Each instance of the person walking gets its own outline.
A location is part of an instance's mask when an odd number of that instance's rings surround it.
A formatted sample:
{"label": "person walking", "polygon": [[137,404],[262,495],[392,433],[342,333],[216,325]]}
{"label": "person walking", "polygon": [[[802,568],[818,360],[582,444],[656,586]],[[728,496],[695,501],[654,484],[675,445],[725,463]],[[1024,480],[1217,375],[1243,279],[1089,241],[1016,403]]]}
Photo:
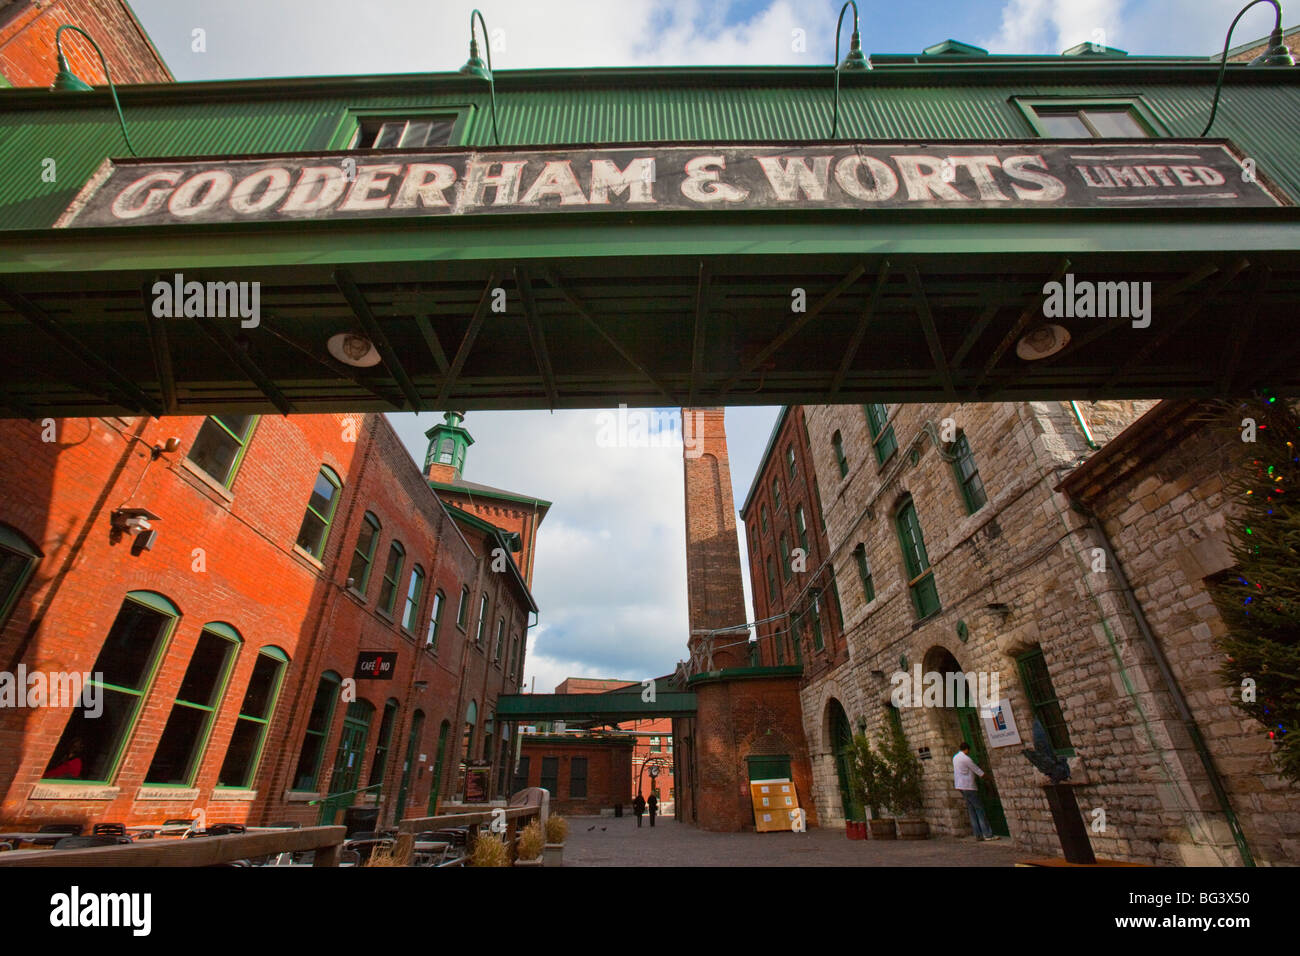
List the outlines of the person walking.
{"label": "person walking", "polygon": [[975,776],[984,777],[984,772],[969,756],[970,744],[963,741],[953,759],[954,777],[955,787],[964,797],[976,841],[992,841],[1000,839],[992,833],[977,787]]}
{"label": "person walking", "polygon": [[649,812],[649,822],[651,827],[655,827],[655,822],[659,800],[656,792],[652,790],[652,792],[647,803]]}
{"label": "person walking", "polygon": [[639,791],[633,802],[633,811],[636,817],[638,829],[642,826],[642,818],[647,806],[646,801],[642,794]]}

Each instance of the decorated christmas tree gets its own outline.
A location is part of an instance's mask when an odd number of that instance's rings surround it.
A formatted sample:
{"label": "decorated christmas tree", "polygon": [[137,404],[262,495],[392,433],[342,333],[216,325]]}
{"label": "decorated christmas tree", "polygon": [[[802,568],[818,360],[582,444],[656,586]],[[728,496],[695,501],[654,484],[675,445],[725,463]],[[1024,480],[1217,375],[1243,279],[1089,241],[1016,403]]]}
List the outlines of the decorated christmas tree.
{"label": "decorated christmas tree", "polygon": [[1236,706],[1260,723],[1275,745],[1274,758],[1282,777],[1300,782],[1300,416],[1294,406],[1273,396],[1223,406],[1229,416],[1227,440],[1233,443],[1233,462],[1225,476],[1225,492],[1235,505],[1227,524],[1237,568],[1211,583],[1212,594],[1229,630],[1218,646],[1228,657],[1220,673],[1230,682],[1229,692]]}

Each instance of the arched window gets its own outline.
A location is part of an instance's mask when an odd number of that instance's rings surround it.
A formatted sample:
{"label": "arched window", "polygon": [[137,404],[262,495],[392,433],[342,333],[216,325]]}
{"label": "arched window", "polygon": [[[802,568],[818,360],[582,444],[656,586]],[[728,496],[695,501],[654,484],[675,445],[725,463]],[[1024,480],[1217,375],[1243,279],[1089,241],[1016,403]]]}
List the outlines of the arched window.
{"label": "arched window", "polygon": [[81,700],[99,699],[99,708],[75,707],[42,777],[47,780],[73,780],[90,783],[110,783],[117,771],[145,699],[155,677],[158,664],[181,613],[168,598],[151,591],[128,592],[100,650]]}
{"label": "arched window", "polygon": [[398,589],[398,585],[406,551],[400,541],[395,540],[391,542],[378,607],[386,614],[392,614]]}
{"label": "arched window", "polygon": [[416,564],[413,568],[411,577],[408,586],[405,611],[403,621],[403,628],[414,633],[417,627],[419,606],[421,600],[424,580],[424,572],[421,566]]}
{"label": "arched window", "polygon": [[505,625],[504,618],[499,617],[496,638],[493,655],[493,661],[497,662],[501,661],[504,648],[504,631]]}
{"label": "arched window", "polygon": [[781,493],[778,477],[773,477],[771,488],[774,505],[774,509],[779,512],[782,508]]}
{"label": "arched window", "polygon": [[863,406],[867,416],[873,446],[879,463],[883,465],[897,450],[897,443],[892,424],[887,424],[888,418],[887,406],[883,404],[869,404]]}
{"label": "arched window", "polygon": [[363,596],[366,590],[381,526],[378,518],[368,510],[364,515],[348,576],[352,579],[352,587]]}
{"label": "arched window", "polygon": [[768,531],[768,513],[765,505],[760,505],[760,514],[761,530],[765,535]]}
{"label": "arched window", "polygon": [[22,535],[8,525],[0,524],[0,628],[5,624],[41,556],[40,552]]}
{"label": "arched window", "polygon": [[386,768],[388,754],[391,748],[392,740],[399,704],[396,699],[390,698],[386,703],[381,721],[370,773],[367,782],[367,786],[382,785]]}
{"label": "arched window", "polygon": [[192,787],[210,733],[216,710],[222,699],[238,649],[243,642],[238,632],[228,624],[213,622],[204,626],[187,668],[145,778],[146,784]]}
{"label": "arched window", "polygon": [[788,582],[791,578],[791,570],[790,553],[788,539],[785,533],[782,533],[779,540],[779,544],[782,567],[783,580]]}
{"label": "arched window", "polygon": [[426,638],[426,646],[436,651],[442,613],[445,602],[445,596],[441,590],[437,590],[434,595],[431,610],[428,632]]}
{"label": "arched window", "polygon": [[450,437],[444,437],[439,444],[438,458],[438,462],[444,464],[453,464],[453,452],[455,441]]}
{"label": "arched window", "polygon": [[959,432],[951,448],[954,470],[968,513],[972,515],[987,503],[986,493],[967,438],[964,432]]}
{"label": "arched window", "polygon": [[837,429],[832,436],[832,445],[841,478],[847,476],[848,470],[848,462],[844,451],[841,433]]}
{"label": "arched window", "polygon": [[903,553],[909,589],[918,618],[926,618],[940,610],[940,605],[933,573],[929,562],[917,513],[912,498],[908,495],[897,508],[896,523],[900,543]]}
{"label": "arched window", "polygon": [[320,679],[309,717],[308,723],[294,776],[293,790],[310,792],[316,789],[322,757],[341,683],[340,675],[332,671],[326,671]]}
{"label": "arched window", "polygon": [[457,614],[457,626],[464,630],[467,626],[467,618],[469,611],[469,601],[470,591],[467,586],[462,588]]}
{"label": "arched window", "polygon": [[334,515],[342,484],[336,473],[327,466],[322,466],[313,487],[296,543],[299,547],[318,560],[322,558],[330,526]]}
{"label": "arched window", "polygon": [[477,646],[482,647],[488,618],[489,600],[488,595],[484,594],[481,596],[480,609],[475,642]]}
{"label": "arched window", "polygon": [[274,646],[266,646],[259,651],[239,712],[234,731],[218,777],[218,787],[245,789],[252,786],[271,719],[273,715],[289,659],[283,650]]}
{"label": "arched window", "polygon": [[796,507],[796,528],[801,548],[805,551],[805,558],[809,552],[809,548],[805,515],[802,505]]}

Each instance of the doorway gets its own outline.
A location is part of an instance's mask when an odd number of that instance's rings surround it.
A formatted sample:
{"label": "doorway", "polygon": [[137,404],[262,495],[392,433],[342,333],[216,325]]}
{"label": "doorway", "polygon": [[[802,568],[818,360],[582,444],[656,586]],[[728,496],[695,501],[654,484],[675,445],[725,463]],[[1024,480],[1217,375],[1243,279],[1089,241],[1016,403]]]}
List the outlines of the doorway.
{"label": "doorway", "polygon": [[830,727],[831,748],[835,763],[842,807],[846,821],[855,821],[864,819],[864,811],[853,782],[853,767],[852,763],[853,737],[848,718],[841,704],[835,698],[828,703],[828,716]]}
{"label": "doorway", "polygon": [[357,790],[373,707],[369,702],[357,700],[349,704],[345,717],[327,797],[322,803],[318,825],[331,825],[335,823],[339,810],[352,805],[358,796]]}
{"label": "doorway", "polygon": [[[970,744],[970,757],[984,772],[984,776],[976,778],[976,784],[992,833],[1001,836],[1009,836],[1009,829],[1004,811],[1001,803],[992,769],[978,708],[970,705],[971,693],[966,694],[966,705],[943,708],[945,714],[951,714],[955,721],[958,738]],[[952,654],[943,648],[934,648],[926,658],[926,670],[945,674],[945,687],[947,683],[946,675],[952,673],[964,673],[960,665]]]}

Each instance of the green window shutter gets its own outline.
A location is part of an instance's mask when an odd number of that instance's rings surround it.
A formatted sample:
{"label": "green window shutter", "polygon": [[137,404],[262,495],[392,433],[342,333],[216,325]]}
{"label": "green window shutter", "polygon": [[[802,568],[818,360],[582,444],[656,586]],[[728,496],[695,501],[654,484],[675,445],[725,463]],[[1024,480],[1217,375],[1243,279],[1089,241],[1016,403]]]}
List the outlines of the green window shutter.
{"label": "green window shutter", "polygon": [[908,577],[908,585],[918,617],[925,618],[938,611],[940,607],[937,591],[927,555],[919,522],[913,501],[909,497],[900,508],[897,514],[897,528]]}
{"label": "green window shutter", "polygon": [[1044,726],[1058,755],[1073,755],[1074,751],[1061,707],[1049,675],[1044,654],[1041,648],[1019,656],[1016,660],[1021,679],[1034,715]]}
{"label": "green window shutter", "polygon": [[984,487],[973,457],[967,438],[964,433],[960,433],[953,445],[954,458],[953,467],[969,514],[973,514],[986,504],[987,499]]}
{"label": "green window shutter", "polygon": [[892,425],[887,425],[888,417],[888,411],[885,405],[877,403],[864,405],[868,420],[869,427],[878,463],[883,465],[897,451],[897,443]]}

